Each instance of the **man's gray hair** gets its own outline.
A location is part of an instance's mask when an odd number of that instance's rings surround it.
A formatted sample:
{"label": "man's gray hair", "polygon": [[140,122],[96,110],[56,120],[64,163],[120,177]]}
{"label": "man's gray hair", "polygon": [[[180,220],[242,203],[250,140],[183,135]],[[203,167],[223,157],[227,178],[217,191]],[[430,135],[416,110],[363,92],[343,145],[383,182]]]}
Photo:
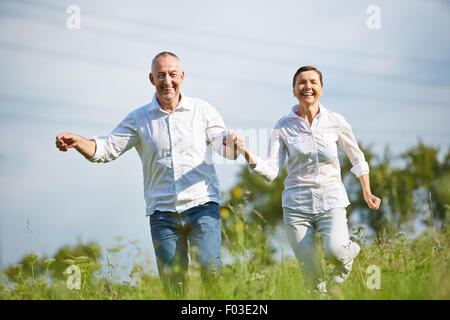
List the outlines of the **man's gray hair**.
{"label": "man's gray hair", "polygon": [[179,61],[180,61],[179,57],[174,53],[168,51],[164,51],[159,53],[152,59],[151,69],[152,71],[154,67],[157,59],[161,57],[169,55],[175,58]]}

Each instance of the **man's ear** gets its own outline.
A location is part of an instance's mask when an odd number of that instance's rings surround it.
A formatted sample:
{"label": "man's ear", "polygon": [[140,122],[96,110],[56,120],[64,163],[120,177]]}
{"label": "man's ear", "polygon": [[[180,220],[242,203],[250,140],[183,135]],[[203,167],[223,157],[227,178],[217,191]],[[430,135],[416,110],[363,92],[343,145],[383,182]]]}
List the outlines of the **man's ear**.
{"label": "man's ear", "polygon": [[149,79],[153,86],[154,84],[155,86],[154,79],[152,73],[149,73]]}

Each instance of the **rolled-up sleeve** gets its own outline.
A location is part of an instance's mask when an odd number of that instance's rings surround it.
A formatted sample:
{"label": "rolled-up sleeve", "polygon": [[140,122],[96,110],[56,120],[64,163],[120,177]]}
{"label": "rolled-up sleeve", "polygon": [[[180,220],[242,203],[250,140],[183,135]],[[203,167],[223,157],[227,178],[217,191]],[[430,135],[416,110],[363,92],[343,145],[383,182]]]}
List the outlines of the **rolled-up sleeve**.
{"label": "rolled-up sleeve", "polygon": [[286,156],[286,148],[281,138],[280,133],[280,129],[276,127],[271,131],[271,138],[268,153],[268,157],[264,160],[259,157],[255,157],[256,165],[253,169],[249,166],[249,171],[252,173],[256,173],[260,175],[270,182],[274,180],[278,176],[280,171],[284,164]]}
{"label": "rolled-up sleeve", "polygon": [[225,125],[221,116],[215,108],[208,104],[207,103],[204,112],[205,125],[206,129],[206,133],[207,145],[210,145],[213,149],[216,152],[222,156],[226,156],[224,154],[223,137],[226,136],[226,129]]}
{"label": "rolled-up sleeve", "polygon": [[365,159],[365,157],[358,144],[353,134],[351,126],[343,117],[339,116],[340,132],[339,131],[338,143],[339,147],[344,151],[349,158],[352,165],[351,171],[356,177],[360,177],[361,175],[369,173],[369,166]]}
{"label": "rolled-up sleeve", "polygon": [[92,162],[109,162],[115,159],[131,148],[136,144],[138,139],[137,130],[137,122],[134,113],[132,112],[121,122],[117,126],[108,136],[97,136],[92,138],[96,143],[96,151],[93,157],[88,160]]}

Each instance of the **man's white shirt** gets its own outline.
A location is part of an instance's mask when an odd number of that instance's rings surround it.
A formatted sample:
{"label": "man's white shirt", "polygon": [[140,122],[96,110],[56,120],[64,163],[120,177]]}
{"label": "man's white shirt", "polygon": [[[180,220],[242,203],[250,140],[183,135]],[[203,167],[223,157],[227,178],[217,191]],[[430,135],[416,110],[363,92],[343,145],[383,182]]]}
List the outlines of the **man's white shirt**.
{"label": "man's white shirt", "polygon": [[107,162],[112,161],[131,148],[135,147],[141,159],[144,179],[144,195],[147,215],[153,214],[155,210],[180,212],[209,201],[220,203],[220,187],[212,159],[214,151],[223,154],[222,140],[227,131],[222,118],[215,108],[205,101],[183,95],[179,104],[172,113],[165,112],[159,104],[155,95],[151,103],[136,109],[127,115],[108,136],[93,137],[97,145],[95,155],[89,160],[93,162]]}

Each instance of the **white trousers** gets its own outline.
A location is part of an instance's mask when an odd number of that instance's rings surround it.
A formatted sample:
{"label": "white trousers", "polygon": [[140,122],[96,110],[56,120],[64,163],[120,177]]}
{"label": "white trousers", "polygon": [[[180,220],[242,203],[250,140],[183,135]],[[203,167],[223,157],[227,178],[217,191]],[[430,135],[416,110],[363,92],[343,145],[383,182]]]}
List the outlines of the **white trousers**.
{"label": "white trousers", "polygon": [[310,214],[297,211],[292,211],[284,208],[283,216],[285,228],[289,242],[302,269],[305,286],[309,286],[314,285],[323,280],[323,273],[318,252],[316,236],[316,232],[320,233],[322,237],[325,257],[331,262],[336,265],[344,265],[353,260],[357,252],[358,245],[350,240],[348,230],[346,212],[346,208],[335,208],[322,213]]}

